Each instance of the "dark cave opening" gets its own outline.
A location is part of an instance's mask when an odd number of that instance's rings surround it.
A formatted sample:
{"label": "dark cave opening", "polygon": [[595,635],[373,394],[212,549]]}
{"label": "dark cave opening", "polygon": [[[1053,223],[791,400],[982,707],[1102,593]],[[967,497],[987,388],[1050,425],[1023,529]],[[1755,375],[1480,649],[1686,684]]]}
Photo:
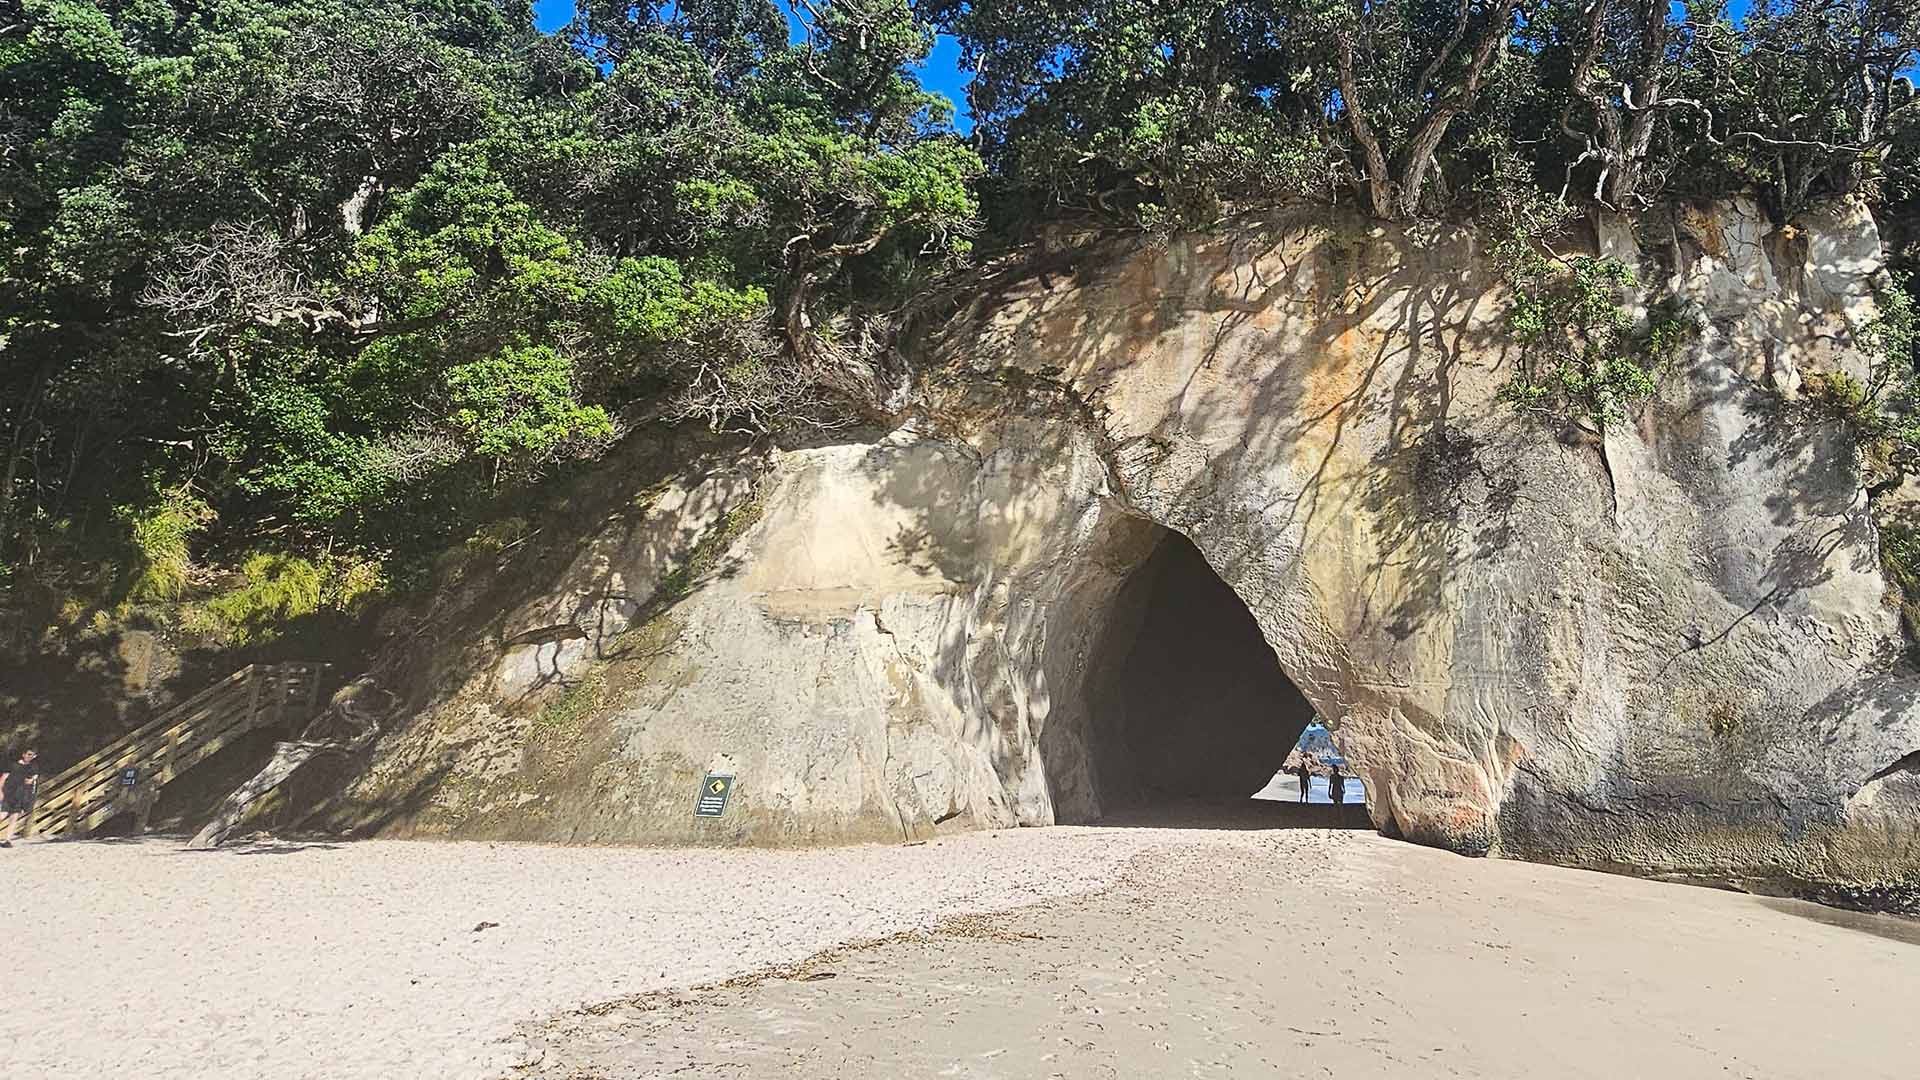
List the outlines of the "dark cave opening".
{"label": "dark cave opening", "polygon": [[1086,734],[1102,816],[1198,803],[1244,805],[1271,782],[1315,714],[1313,708],[1284,673],[1249,610],[1185,536],[1164,530],[1152,553],[1121,586],[1088,669],[1089,722]]}

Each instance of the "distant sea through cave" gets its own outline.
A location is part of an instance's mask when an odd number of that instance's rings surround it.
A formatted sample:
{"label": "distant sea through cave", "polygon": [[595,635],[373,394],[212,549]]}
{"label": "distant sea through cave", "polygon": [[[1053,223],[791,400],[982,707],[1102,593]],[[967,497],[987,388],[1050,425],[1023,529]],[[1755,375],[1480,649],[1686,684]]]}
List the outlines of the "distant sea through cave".
{"label": "distant sea through cave", "polygon": [[[1284,771],[1276,774],[1267,786],[1253,796],[1254,799],[1297,803],[1302,801],[1299,797],[1297,774]],[[1316,775],[1311,778],[1308,798],[1304,801],[1315,804],[1332,804],[1327,777]],[[1344,783],[1346,804],[1365,804],[1366,792],[1363,780],[1347,776]]]}

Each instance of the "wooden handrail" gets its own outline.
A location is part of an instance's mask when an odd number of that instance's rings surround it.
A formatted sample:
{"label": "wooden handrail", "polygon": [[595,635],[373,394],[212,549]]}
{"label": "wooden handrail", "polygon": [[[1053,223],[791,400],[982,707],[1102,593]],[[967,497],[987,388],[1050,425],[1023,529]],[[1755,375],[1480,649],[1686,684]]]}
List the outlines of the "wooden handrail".
{"label": "wooden handrail", "polygon": [[178,716],[200,705],[229,686],[249,679],[258,665],[248,665],[169,709],[140,727],[122,736],[93,754],[76,762],[53,780],[56,785],[66,778],[82,774],[102,759],[127,745],[144,740],[153,732],[167,725]]}
{"label": "wooden handrail", "polygon": [[[288,663],[277,665],[249,665],[196,694],[64,770],[39,794],[27,834],[82,834],[109,819],[121,805],[119,773],[128,766],[139,766],[149,791],[163,785],[245,733],[279,722],[289,703],[301,708],[301,718],[309,717],[317,706],[326,663]],[[297,692],[305,701],[289,701]]]}
{"label": "wooden handrail", "polygon": [[[52,783],[43,788],[39,802],[54,799],[103,769],[111,769],[116,772],[127,764],[130,757],[145,757],[156,743],[177,736],[184,727],[200,722],[213,715],[232,711],[232,699],[245,685],[245,681],[237,682],[230,677],[211,688],[211,692],[199,694],[131,733],[121,738],[58,775]],[[250,674],[251,669],[243,669],[242,674]]]}

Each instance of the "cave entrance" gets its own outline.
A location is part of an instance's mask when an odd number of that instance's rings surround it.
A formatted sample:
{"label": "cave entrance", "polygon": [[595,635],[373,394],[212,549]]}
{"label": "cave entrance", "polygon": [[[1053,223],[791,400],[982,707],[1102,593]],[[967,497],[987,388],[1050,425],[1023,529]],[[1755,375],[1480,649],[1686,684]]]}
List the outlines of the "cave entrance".
{"label": "cave entrance", "polygon": [[1254,796],[1256,800],[1336,806],[1333,796],[1337,787],[1341,796],[1338,805],[1364,807],[1367,801],[1365,784],[1338,748],[1330,731],[1316,718],[1307,725],[1279,771],[1266,787]]}
{"label": "cave entrance", "polygon": [[1285,816],[1308,808],[1251,799],[1268,789],[1314,718],[1314,709],[1284,673],[1249,610],[1185,536],[1160,529],[1151,552],[1119,588],[1087,669],[1087,743],[1100,819],[1148,823],[1192,822],[1225,809],[1237,821],[1250,812]]}

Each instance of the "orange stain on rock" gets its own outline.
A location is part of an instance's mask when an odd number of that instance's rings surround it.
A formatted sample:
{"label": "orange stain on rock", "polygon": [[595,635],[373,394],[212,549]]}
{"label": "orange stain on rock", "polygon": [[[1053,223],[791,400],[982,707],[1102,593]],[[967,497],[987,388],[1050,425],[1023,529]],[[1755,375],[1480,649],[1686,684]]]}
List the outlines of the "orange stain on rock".
{"label": "orange stain on rock", "polygon": [[1352,400],[1359,388],[1358,372],[1365,366],[1356,362],[1361,353],[1373,351],[1379,344],[1378,335],[1360,326],[1352,326],[1345,329],[1329,344],[1306,358],[1303,374],[1306,383],[1300,411],[1306,416],[1318,418],[1315,429],[1324,428],[1330,439],[1332,430],[1338,426],[1343,414],[1357,403]]}

